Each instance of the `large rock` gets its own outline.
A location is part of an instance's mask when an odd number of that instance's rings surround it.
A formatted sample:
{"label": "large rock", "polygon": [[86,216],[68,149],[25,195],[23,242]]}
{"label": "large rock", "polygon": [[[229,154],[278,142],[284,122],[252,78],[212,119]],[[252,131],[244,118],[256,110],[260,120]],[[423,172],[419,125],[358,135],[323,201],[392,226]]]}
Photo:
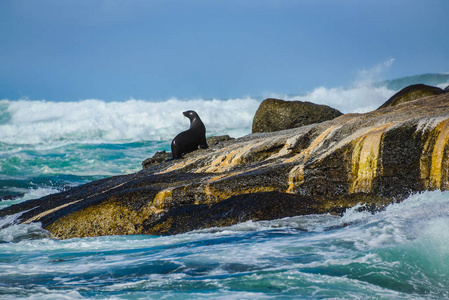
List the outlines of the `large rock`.
{"label": "large rock", "polygon": [[440,88],[423,84],[415,84],[404,88],[395,94],[381,106],[377,109],[380,109],[393,106],[418,99],[428,96],[439,95],[444,91]]}
{"label": "large rock", "polygon": [[267,132],[271,132],[294,128],[330,120],[343,114],[337,110],[325,105],[319,105],[308,102],[296,101],[287,101],[269,98],[263,101],[256,112],[252,126],[252,133]]}
{"label": "large rock", "polygon": [[140,234],[171,234],[215,226],[226,226],[249,220],[266,220],[296,215],[323,213],[339,213],[359,203],[366,204],[370,210],[378,209],[394,201],[400,201],[412,193],[428,190],[448,190],[449,183],[449,93],[444,93],[364,114],[347,114],[329,121],[272,133],[254,134],[241,138],[222,142],[208,149],[202,149],[188,154],[182,159],[159,163],[134,174],[113,177],[96,181],[36,200],[31,200],[0,210],[0,217],[17,213],[19,223],[39,222],[56,237],[65,238],[107,235]]}

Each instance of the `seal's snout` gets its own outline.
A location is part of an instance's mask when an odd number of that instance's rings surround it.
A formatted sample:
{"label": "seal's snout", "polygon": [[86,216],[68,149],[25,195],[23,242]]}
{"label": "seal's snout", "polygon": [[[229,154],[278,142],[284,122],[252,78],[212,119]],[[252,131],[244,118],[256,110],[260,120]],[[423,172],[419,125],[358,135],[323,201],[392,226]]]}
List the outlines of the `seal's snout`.
{"label": "seal's snout", "polygon": [[190,110],[183,112],[183,115],[188,118],[191,119],[197,116],[196,112],[191,110]]}

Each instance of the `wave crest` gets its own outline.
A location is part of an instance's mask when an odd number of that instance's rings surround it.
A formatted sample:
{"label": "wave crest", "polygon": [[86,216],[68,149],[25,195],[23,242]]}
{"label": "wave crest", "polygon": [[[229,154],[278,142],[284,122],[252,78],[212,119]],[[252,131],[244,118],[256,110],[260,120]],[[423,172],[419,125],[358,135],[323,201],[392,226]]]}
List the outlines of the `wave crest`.
{"label": "wave crest", "polygon": [[[174,98],[161,102],[131,99],[123,102],[111,102],[95,99],[89,99],[76,102],[58,102],[26,100],[0,100],[0,146],[11,145],[34,145],[45,144],[50,147],[72,143],[118,143],[142,141],[169,141],[178,133],[189,128],[189,122],[181,113],[187,110],[194,110],[198,112],[206,126],[208,136],[228,134],[233,137],[239,137],[250,133],[254,115],[263,98],[246,97],[226,100],[211,100],[197,99],[183,100]],[[338,87],[334,88],[319,87],[310,92],[297,95],[272,94],[265,96],[279,99],[307,101],[330,106],[344,113],[363,113],[376,109],[400,89],[410,84],[421,83],[443,87],[449,84],[449,75],[441,74],[428,74],[407,77],[379,83],[374,82],[380,72],[391,64],[391,59],[381,66],[361,73],[358,80],[349,88]]]}
{"label": "wave crest", "polygon": [[123,102],[108,102],[101,100],[92,99],[75,102],[56,102],[21,100],[16,101],[4,100],[0,101],[0,115],[9,120],[0,122],[0,140],[7,144],[55,144],[78,143],[129,142],[147,140],[170,140],[176,133],[189,128],[189,121],[181,113],[190,109],[197,111],[207,126],[208,135],[214,135],[226,132],[235,137],[249,133],[253,116],[260,102],[251,98],[220,100],[205,101],[200,99],[185,101],[173,99],[163,102],[151,102],[133,99]]}

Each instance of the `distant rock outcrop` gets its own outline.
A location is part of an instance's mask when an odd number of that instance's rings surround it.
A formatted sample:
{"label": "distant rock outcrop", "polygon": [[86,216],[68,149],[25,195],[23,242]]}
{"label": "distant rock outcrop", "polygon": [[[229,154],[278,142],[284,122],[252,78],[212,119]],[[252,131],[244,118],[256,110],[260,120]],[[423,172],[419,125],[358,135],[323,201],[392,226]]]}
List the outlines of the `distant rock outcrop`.
{"label": "distant rock outcrop", "polygon": [[381,106],[377,109],[398,105],[398,104],[407,102],[422,98],[428,96],[438,95],[444,92],[442,89],[437,87],[421,84],[415,84],[404,88],[398,92],[394,95]]}
{"label": "distant rock outcrop", "polygon": [[0,211],[0,217],[16,214],[18,223],[39,222],[56,237],[65,238],[111,235],[142,234],[172,234],[216,226],[226,226],[249,220],[267,220],[297,215],[341,212],[362,202],[370,210],[379,209],[390,203],[403,200],[412,193],[428,190],[449,190],[449,92],[362,114],[346,114],[329,121],[276,132],[252,134],[239,139],[223,141],[208,149],[202,149],[186,154],[184,158],[168,161],[153,165],[137,173],[98,180],[58,193],[10,206]]}
{"label": "distant rock outcrop", "polygon": [[318,123],[336,118],[342,114],[341,112],[328,106],[314,104],[309,102],[295,101],[287,101],[269,98],[263,101],[256,112],[252,126],[252,133],[271,132],[299,127],[311,124]]}

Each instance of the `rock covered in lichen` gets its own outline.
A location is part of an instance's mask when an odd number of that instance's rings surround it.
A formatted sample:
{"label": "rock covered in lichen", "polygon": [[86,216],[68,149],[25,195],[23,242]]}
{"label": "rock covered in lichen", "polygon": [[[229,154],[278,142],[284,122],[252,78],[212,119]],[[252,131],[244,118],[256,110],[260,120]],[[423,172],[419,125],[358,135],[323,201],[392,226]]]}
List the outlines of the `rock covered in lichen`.
{"label": "rock covered in lichen", "polygon": [[343,114],[337,110],[325,105],[318,105],[310,102],[294,101],[287,101],[269,98],[263,101],[256,112],[252,126],[252,133],[267,132],[271,132],[299,127],[324,121],[333,119]]}

